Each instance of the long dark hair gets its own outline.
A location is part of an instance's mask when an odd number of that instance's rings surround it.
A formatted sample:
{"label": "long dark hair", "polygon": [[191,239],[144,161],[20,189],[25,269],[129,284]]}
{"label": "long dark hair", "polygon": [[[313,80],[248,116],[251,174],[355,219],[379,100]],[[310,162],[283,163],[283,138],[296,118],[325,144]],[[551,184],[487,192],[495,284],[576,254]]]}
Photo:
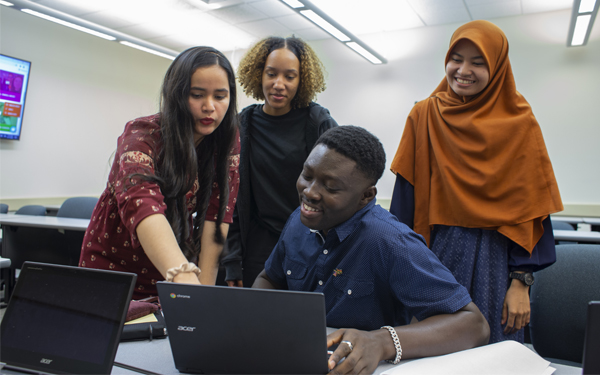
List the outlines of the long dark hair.
{"label": "long dark hair", "polygon": [[[179,54],[168,69],[162,84],[160,106],[160,119],[162,146],[157,157],[155,180],[160,187],[167,206],[166,215],[181,249],[188,260],[193,261],[201,251],[200,240],[214,181],[219,185],[219,209],[216,221],[217,228],[214,234],[215,242],[223,244],[224,240],[220,227],[222,223],[228,201],[228,186],[229,156],[238,130],[236,91],[234,71],[228,59],[219,51],[210,47],[193,47]],[[192,74],[199,68],[215,65],[222,67],[226,72],[228,77],[230,102],[226,113],[221,123],[213,133],[204,137],[198,146],[194,146],[194,120],[188,105]],[[198,177],[199,187],[196,197],[196,214],[193,224],[193,233],[189,227],[189,213],[186,204],[186,195],[193,187],[196,177]]]}

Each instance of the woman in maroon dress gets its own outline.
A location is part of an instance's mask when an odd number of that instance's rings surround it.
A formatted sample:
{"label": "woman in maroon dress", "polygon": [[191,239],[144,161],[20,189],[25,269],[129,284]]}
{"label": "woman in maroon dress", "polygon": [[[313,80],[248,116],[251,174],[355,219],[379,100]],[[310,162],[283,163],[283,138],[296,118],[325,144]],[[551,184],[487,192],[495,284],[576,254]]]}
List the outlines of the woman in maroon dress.
{"label": "woman in maroon dress", "polygon": [[156,281],[165,280],[176,282],[214,284],[218,267],[218,261],[232,216],[238,189],[239,141],[237,122],[236,90],[234,72],[229,62],[221,52],[209,47],[195,47],[182,52],[170,66],[164,79],[159,113],[128,122],[118,141],[117,149],[107,185],[98,202],[85,235],[79,265],[83,267],[106,269],[136,273],[138,277],[134,294],[135,299],[156,295]]}

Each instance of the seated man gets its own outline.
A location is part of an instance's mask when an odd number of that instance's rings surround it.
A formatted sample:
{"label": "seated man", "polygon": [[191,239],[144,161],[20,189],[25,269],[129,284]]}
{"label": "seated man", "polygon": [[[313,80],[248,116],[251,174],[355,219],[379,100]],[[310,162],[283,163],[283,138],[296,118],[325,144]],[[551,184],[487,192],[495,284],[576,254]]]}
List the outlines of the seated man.
{"label": "seated man", "polygon": [[[297,182],[301,206],[289,217],[276,247],[252,287],[322,292],[325,296],[328,326],[342,328],[328,336],[328,346],[340,344],[329,359],[329,369],[336,373],[372,373],[381,360],[399,361],[400,357],[410,358],[440,355],[487,344],[489,336],[489,326],[467,292],[427,247],[424,239],[399,221],[386,210],[375,204],[376,184],[385,169],[385,153],[379,140],[363,128],[352,126],[341,126],[329,130],[320,137],[306,161]],[[419,321],[409,324],[413,316]]]}

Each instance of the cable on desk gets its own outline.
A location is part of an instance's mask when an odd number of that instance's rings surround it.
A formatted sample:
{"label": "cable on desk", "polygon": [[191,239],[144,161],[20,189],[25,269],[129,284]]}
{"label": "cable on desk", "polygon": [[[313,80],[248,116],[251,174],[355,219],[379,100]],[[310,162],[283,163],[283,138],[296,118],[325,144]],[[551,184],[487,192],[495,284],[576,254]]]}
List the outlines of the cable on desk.
{"label": "cable on desk", "polygon": [[163,375],[158,373],[136,367],[122,363],[115,361],[114,364],[116,366],[129,370],[136,372],[137,372],[148,375]]}

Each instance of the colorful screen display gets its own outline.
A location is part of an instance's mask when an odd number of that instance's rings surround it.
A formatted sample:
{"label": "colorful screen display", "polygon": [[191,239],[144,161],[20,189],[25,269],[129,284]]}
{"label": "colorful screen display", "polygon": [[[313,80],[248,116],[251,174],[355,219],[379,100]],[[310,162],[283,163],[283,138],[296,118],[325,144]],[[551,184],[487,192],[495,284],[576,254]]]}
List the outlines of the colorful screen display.
{"label": "colorful screen display", "polygon": [[27,89],[31,66],[30,62],[0,54],[0,138],[18,140],[20,137]]}

